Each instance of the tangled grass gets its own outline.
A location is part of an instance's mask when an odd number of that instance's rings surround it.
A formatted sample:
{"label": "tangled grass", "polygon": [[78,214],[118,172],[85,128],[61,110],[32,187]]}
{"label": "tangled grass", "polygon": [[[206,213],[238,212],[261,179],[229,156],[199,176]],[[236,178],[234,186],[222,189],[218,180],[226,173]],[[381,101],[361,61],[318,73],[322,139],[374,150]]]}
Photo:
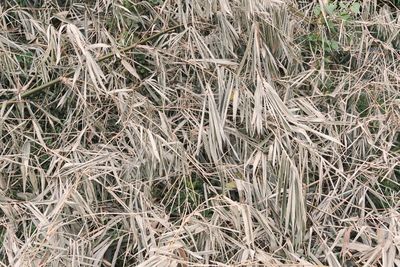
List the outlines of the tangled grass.
{"label": "tangled grass", "polygon": [[76,1],[2,0],[0,6],[0,244],[0,266],[341,266],[400,266],[400,10],[396,1],[320,1],[180,0],[150,1],[116,0]]}

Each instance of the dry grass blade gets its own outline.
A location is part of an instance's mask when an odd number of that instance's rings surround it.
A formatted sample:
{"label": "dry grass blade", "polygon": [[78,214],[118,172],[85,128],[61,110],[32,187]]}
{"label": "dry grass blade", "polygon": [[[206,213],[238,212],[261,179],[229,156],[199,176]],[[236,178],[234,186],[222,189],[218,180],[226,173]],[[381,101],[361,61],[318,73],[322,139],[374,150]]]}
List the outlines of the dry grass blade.
{"label": "dry grass blade", "polygon": [[258,1],[226,0],[78,1],[6,0],[0,2],[0,264],[6,266],[388,266],[400,266],[399,234],[400,184],[400,20],[399,1],[358,0],[352,1]]}

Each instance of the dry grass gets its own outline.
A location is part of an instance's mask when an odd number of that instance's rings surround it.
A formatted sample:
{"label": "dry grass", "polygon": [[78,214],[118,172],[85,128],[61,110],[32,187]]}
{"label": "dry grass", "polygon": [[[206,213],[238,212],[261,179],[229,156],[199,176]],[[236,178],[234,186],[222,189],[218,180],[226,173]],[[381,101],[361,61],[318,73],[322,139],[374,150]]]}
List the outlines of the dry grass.
{"label": "dry grass", "polygon": [[300,5],[290,1],[196,0],[135,1],[129,0],[66,1],[63,7],[53,1],[2,0],[0,4],[0,243],[0,266],[372,266],[400,266],[400,10],[390,1],[365,0],[348,2],[349,6],[318,6],[326,1],[305,1]]}

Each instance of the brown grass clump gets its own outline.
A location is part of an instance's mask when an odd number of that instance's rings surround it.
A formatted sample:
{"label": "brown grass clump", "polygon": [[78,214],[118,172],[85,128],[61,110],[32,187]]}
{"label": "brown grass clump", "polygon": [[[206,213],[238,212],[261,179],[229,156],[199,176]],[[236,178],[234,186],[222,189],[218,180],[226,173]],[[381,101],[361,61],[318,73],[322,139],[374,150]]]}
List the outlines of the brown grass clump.
{"label": "brown grass clump", "polygon": [[365,266],[400,266],[400,16],[399,1],[335,1],[153,0],[149,1],[117,0],[76,1],[2,0],[0,7],[0,266]]}

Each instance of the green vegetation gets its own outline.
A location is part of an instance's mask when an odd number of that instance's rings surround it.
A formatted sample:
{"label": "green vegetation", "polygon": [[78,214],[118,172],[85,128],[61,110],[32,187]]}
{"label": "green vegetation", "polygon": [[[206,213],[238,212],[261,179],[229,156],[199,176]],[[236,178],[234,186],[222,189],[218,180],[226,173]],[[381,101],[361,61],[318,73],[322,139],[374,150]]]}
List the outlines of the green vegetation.
{"label": "green vegetation", "polygon": [[343,266],[394,266],[400,262],[398,245],[400,206],[400,16],[399,1],[358,0],[346,1],[296,1],[188,0],[150,1],[119,0],[55,1],[24,0],[5,0],[0,3],[0,253],[0,266]]}

